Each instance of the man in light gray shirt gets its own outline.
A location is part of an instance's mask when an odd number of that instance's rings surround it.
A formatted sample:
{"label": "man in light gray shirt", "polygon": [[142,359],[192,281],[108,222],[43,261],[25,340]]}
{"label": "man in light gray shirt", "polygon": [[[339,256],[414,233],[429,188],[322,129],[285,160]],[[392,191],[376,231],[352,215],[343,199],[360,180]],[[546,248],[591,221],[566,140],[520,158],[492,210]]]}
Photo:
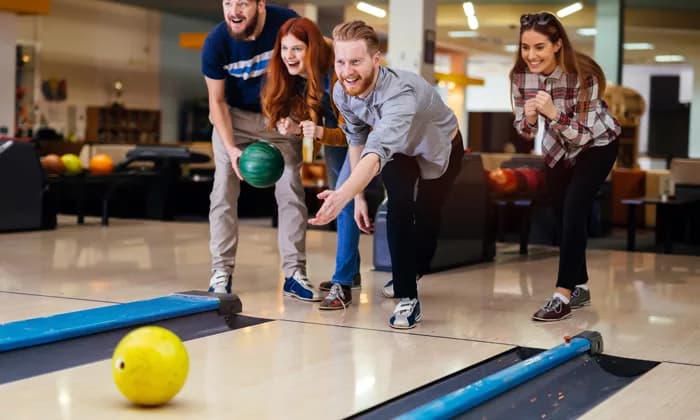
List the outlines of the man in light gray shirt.
{"label": "man in light gray shirt", "polygon": [[335,70],[339,80],[334,87],[333,98],[346,123],[342,127],[350,145],[349,150],[352,173],[346,182],[335,191],[327,190],[318,195],[325,202],[309,223],[319,225],[330,223],[351,199],[355,198],[355,220],[362,231],[371,232],[371,225],[362,190],[381,171],[388,198],[387,221],[387,236],[392,263],[392,279],[382,289],[384,296],[400,298],[389,323],[392,328],[413,328],[421,318],[421,309],[417,291],[417,279],[428,271],[436,246],[442,205],[459,171],[464,150],[456,118],[431,85],[418,75],[381,66],[378,37],[372,28],[360,20],[338,25],[334,31]]}

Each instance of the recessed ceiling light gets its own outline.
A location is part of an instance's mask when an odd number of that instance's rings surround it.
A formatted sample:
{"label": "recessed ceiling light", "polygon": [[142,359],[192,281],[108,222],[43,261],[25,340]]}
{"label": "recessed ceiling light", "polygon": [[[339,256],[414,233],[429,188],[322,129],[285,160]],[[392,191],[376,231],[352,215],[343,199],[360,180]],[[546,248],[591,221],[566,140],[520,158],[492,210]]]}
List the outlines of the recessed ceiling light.
{"label": "recessed ceiling light", "polygon": [[683,62],[685,61],[685,57],[681,55],[656,55],[655,57],[655,61],[658,62]]}
{"label": "recessed ceiling light", "polygon": [[357,2],[356,8],[361,11],[367,13],[376,17],[383,18],[386,16],[386,10],[364,2]]}
{"label": "recessed ceiling light", "polygon": [[626,50],[650,50],[654,49],[654,45],[650,43],[645,43],[642,42],[638,43],[624,43],[622,47]]}
{"label": "recessed ceiling light", "polygon": [[474,30],[478,29],[479,25],[478,20],[476,16],[468,16],[467,19],[469,29]]}
{"label": "recessed ceiling light", "polygon": [[474,31],[448,31],[448,36],[452,38],[475,38],[479,36],[478,32]]}
{"label": "recessed ceiling light", "polygon": [[583,6],[581,2],[577,2],[572,4],[561,9],[556,13],[558,17],[562,18],[582,10]]}
{"label": "recessed ceiling light", "polygon": [[576,33],[582,36],[593,36],[597,35],[597,29],[595,28],[580,28],[576,30]]}
{"label": "recessed ceiling light", "polygon": [[471,16],[475,16],[475,10],[472,2],[466,2],[464,3],[463,4],[463,8],[464,12],[467,17]]}

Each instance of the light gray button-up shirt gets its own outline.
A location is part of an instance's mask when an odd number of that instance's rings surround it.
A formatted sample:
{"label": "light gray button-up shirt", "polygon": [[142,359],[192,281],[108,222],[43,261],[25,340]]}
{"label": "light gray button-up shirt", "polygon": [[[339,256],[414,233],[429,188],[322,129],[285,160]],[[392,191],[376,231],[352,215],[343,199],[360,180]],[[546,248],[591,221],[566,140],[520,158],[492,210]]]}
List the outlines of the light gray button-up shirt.
{"label": "light gray button-up shirt", "polygon": [[451,148],[451,142],[459,129],[456,117],[443,101],[433,86],[420,76],[414,73],[380,66],[377,82],[372,92],[365,98],[347,95],[339,82],[334,85],[333,96],[336,105],[345,119],[345,124],[341,126],[350,145],[365,145],[362,156],[372,152],[380,158],[381,169],[396,154],[402,154],[416,158],[423,179],[434,179],[440,177],[447,169]]}

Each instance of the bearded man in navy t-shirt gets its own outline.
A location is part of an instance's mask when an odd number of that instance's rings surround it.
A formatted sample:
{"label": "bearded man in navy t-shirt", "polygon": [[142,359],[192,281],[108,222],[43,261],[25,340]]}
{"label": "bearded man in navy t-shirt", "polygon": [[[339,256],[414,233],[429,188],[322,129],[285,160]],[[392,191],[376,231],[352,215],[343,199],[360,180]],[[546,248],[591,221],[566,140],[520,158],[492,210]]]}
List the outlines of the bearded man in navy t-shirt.
{"label": "bearded man in navy t-shirt", "polygon": [[247,145],[259,139],[269,141],[279,148],[285,161],[285,168],[282,176],[275,185],[275,193],[278,209],[278,243],[285,279],[283,290],[285,295],[308,301],[320,301],[320,297],[308,281],[306,273],[305,239],[307,214],[300,174],[302,162],[301,139],[266,130],[265,117],[261,114],[260,99],[261,84],[272,53],[276,36],[280,27],[285,21],[298,15],[290,9],[265,4],[265,0],[223,0],[224,21],[215,27],[206,38],[202,52],[202,70],[208,90],[210,117],[214,127],[212,141],[216,169],[210,200],[210,249],[212,256],[212,274],[209,287],[209,292],[230,293],[238,243],[238,228],[237,205],[241,177],[238,166],[238,160]]}

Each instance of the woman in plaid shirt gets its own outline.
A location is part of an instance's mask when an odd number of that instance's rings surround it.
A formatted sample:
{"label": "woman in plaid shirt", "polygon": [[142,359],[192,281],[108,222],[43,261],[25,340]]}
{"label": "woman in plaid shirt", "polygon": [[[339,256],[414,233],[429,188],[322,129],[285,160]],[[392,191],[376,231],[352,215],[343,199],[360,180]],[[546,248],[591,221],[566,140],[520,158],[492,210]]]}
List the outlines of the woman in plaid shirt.
{"label": "woman in plaid shirt", "polygon": [[514,126],[523,137],[531,139],[542,146],[542,152],[545,156],[545,171],[548,189],[552,199],[560,245],[560,256],[556,291],[532,317],[539,321],[557,321],[571,316],[571,310],[590,304],[590,292],[587,285],[588,275],[586,266],[587,222],[595,196],[608,175],[616,159],[618,146],[617,138],[621,130],[620,125],[610,113],[601,97],[605,89],[605,77],[599,65],[589,57],[576,51],[572,46],[562,25],[553,14],[543,13],[522,15],[520,31],[520,48],[510,74],[512,99],[515,116]]}

